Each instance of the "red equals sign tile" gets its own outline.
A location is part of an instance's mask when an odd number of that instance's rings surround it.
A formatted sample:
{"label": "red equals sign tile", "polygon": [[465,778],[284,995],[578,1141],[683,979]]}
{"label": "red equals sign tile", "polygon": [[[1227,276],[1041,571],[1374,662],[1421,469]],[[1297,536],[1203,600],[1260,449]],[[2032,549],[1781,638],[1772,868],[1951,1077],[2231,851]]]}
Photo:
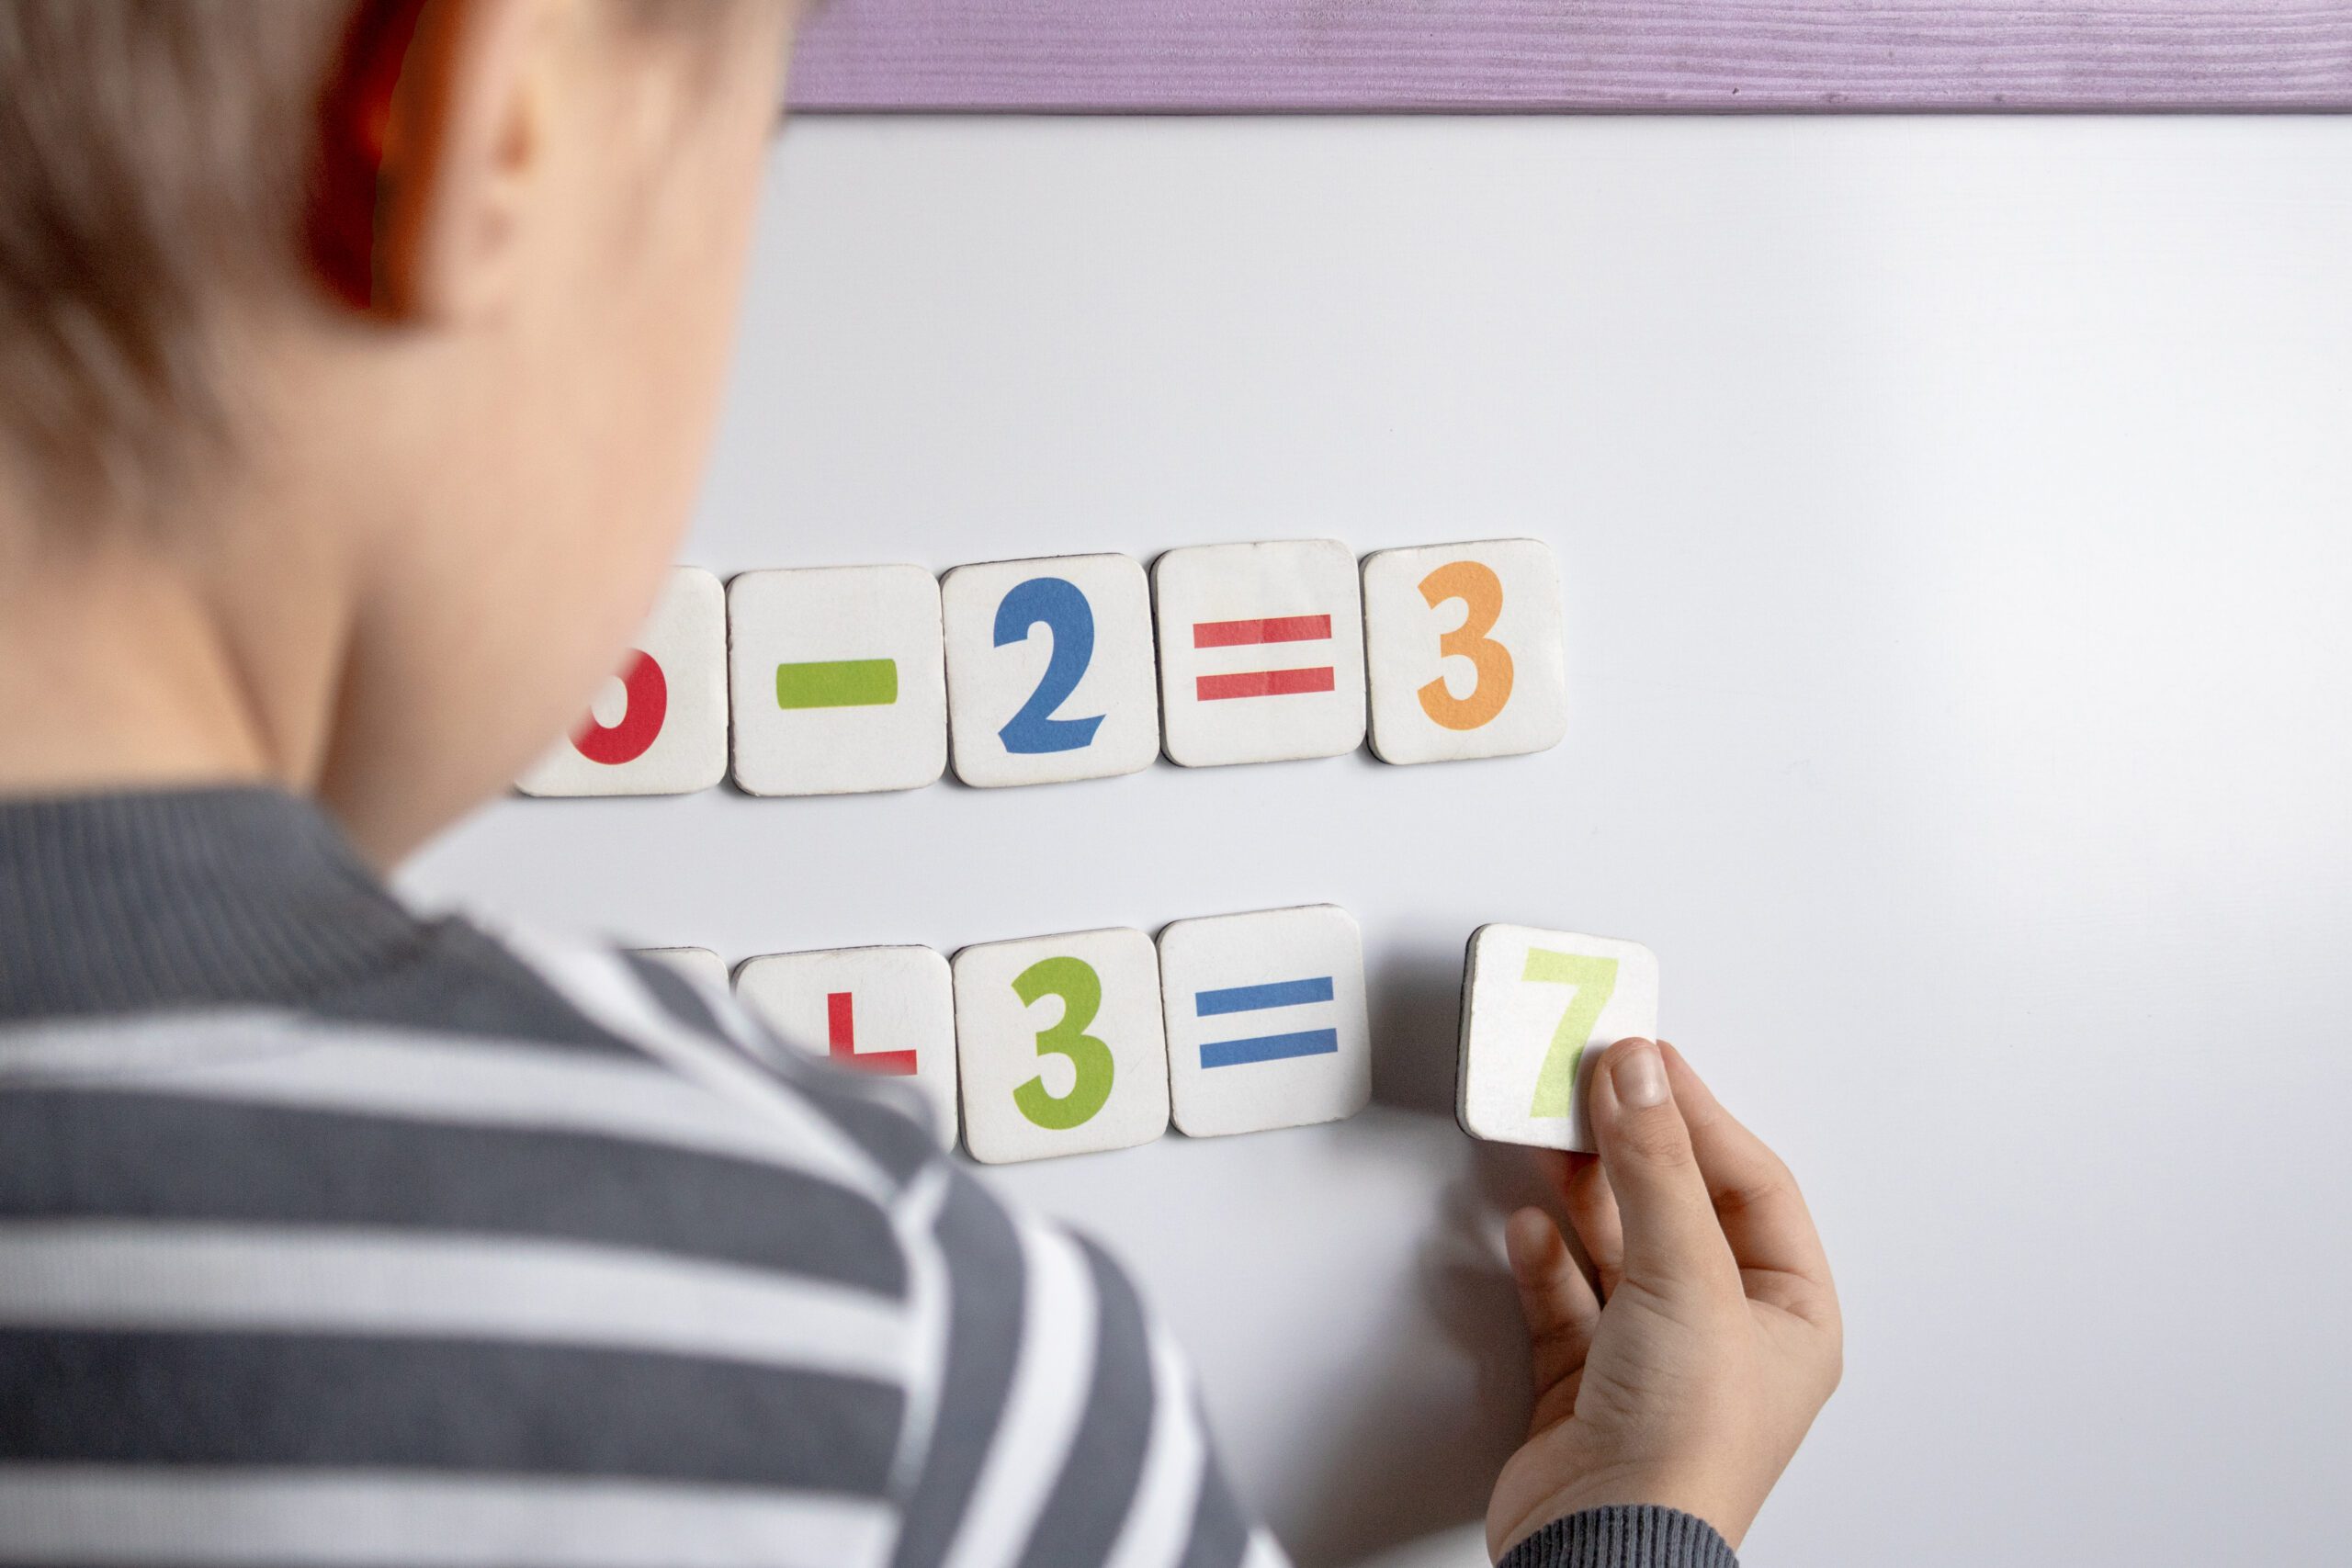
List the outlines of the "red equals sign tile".
{"label": "red equals sign tile", "polygon": [[854,1042],[854,993],[839,992],[827,994],[829,1045],[831,1056],[849,1066],[884,1076],[911,1076],[917,1071],[916,1051],[859,1053]]}
{"label": "red equals sign tile", "polygon": [[[1197,676],[1196,699],[1204,702],[1238,698],[1333,691],[1335,682],[1334,667],[1329,664]],[[1329,640],[1331,634],[1331,618],[1326,615],[1194,623],[1193,629],[1194,649],[1202,649]]]}

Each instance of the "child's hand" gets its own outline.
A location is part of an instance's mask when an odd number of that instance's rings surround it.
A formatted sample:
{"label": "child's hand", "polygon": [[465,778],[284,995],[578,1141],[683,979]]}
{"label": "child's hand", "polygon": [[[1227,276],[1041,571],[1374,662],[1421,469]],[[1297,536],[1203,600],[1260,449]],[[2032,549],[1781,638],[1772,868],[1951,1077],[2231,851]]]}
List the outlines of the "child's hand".
{"label": "child's hand", "polygon": [[1725,1111],[1673,1048],[1634,1039],[1611,1047],[1592,1076],[1591,1119],[1600,1156],[1563,1156],[1566,1213],[1598,1274],[1599,1296],[1544,1212],[1527,1209],[1511,1215],[1506,1239],[1532,1339],[1535,1402],[1529,1438],[1500,1472],[1487,1514],[1487,1542],[1496,1555],[1550,1520],[1600,1505],[1656,1503],[1699,1516],[1736,1547],[1840,1376],[1842,1329],[1833,1283],[1816,1232],[1794,1180],[1777,1156]]}

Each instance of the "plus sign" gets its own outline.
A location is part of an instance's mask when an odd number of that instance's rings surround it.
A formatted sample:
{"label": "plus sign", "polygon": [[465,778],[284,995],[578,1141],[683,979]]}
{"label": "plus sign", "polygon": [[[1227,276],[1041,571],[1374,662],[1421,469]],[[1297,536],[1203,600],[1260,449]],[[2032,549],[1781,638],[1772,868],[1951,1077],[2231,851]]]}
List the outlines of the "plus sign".
{"label": "plus sign", "polygon": [[853,992],[833,992],[827,995],[830,1055],[852,1067],[886,1076],[912,1076],[916,1071],[916,1052],[912,1050],[859,1053],[855,1047]]}

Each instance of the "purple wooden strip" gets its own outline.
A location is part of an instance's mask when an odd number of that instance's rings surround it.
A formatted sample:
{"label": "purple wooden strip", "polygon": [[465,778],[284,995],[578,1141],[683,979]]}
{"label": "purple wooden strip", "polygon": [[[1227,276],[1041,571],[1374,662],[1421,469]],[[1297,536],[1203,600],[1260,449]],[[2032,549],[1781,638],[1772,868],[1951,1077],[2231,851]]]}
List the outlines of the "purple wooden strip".
{"label": "purple wooden strip", "polygon": [[2352,0],[2030,0],[1969,5],[1942,0],[1703,0],[1680,5],[1577,0],[831,0],[808,20],[793,74],[792,102],[800,110],[1278,111],[2352,109]]}

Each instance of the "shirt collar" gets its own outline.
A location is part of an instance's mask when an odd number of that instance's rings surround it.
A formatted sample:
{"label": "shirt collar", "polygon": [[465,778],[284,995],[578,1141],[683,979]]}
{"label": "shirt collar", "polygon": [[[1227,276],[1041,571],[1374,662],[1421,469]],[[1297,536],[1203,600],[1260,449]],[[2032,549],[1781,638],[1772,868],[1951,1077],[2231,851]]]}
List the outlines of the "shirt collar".
{"label": "shirt collar", "polygon": [[236,785],[0,800],[0,1021],[182,1006],[293,1004],[379,968],[417,939],[419,928],[317,805],[271,786]]}

